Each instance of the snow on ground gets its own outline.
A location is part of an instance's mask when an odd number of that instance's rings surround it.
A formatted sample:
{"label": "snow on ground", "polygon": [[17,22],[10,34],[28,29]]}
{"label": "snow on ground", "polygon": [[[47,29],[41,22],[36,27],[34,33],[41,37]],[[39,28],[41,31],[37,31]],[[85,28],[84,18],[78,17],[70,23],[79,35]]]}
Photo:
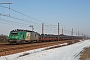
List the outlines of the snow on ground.
{"label": "snow on ground", "polygon": [[[1,56],[0,59],[1,60],[50,60],[48,59],[53,60],[79,60],[80,56],[80,52],[83,51],[83,48],[88,47],[90,46],[90,40],[86,40],[84,41],[83,41],[70,45],[57,48],[46,50],[45,49],[52,47],[53,47],[53,46],[42,48],[28,51],[15,54],[5,56]],[[63,44],[59,44],[61,45],[65,45],[67,43]]]}

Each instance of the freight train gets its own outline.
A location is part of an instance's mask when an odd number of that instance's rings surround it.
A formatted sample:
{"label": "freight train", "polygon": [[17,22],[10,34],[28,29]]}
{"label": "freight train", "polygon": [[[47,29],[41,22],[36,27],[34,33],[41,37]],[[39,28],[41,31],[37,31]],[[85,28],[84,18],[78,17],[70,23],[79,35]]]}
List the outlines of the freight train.
{"label": "freight train", "polygon": [[[26,43],[37,42],[45,42],[54,41],[58,41],[58,35],[42,34],[40,34],[36,32],[28,30],[16,29],[11,31],[10,32],[8,41],[10,44],[15,43],[19,44],[21,43],[25,43],[28,42]],[[78,36],[69,36],[61,34],[60,36],[59,34],[59,40],[67,40],[78,39],[82,39],[84,37]]]}

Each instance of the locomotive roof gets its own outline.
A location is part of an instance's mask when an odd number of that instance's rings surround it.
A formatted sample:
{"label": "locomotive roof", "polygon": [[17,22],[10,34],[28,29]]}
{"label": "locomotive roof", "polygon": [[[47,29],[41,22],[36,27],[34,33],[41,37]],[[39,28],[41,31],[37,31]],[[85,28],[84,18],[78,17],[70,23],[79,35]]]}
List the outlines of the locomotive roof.
{"label": "locomotive roof", "polygon": [[[26,30],[20,29],[16,29],[11,31],[11,32],[20,31],[29,32],[33,32],[35,31]],[[40,33],[34,32],[38,34]]]}
{"label": "locomotive roof", "polygon": [[11,31],[24,31],[28,32],[32,32],[34,31],[26,30],[20,29],[16,29]]}

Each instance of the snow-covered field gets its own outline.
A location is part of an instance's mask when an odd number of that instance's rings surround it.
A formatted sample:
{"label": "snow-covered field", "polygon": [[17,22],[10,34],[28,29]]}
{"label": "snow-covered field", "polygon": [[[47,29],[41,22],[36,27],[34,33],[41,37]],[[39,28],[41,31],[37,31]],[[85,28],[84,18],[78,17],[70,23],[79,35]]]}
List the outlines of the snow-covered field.
{"label": "snow-covered field", "polygon": [[[70,45],[57,48],[49,49],[50,50],[45,50],[46,48],[50,48],[48,47],[42,48],[28,51],[15,54],[5,56],[1,56],[0,59],[1,60],[79,60],[80,56],[80,52],[84,49],[82,48],[89,47],[90,45],[90,40],[86,40],[84,41],[83,41]],[[65,45],[67,43],[63,44],[59,44],[61,45]],[[50,47],[52,47],[51,45]]]}

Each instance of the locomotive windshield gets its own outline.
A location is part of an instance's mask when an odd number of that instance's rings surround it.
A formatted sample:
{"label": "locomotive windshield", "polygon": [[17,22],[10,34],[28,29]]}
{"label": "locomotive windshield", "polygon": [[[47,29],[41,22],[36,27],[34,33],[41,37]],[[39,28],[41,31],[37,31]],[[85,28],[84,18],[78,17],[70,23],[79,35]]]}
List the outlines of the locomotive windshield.
{"label": "locomotive windshield", "polygon": [[11,32],[12,37],[13,36],[17,36],[18,34],[18,32]]}

